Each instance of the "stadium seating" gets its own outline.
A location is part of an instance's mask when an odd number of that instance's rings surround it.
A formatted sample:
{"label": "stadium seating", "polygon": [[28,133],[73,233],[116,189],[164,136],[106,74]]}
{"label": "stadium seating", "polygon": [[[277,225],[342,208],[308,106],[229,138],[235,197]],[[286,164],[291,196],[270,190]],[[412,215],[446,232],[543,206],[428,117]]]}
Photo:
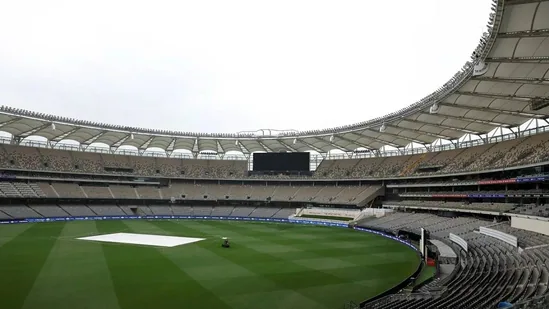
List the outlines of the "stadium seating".
{"label": "stadium seating", "polygon": [[429,208],[429,207],[468,210],[488,211],[499,212],[507,212],[511,210],[515,207],[514,204],[508,203],[481,203],[441,201],[417,200],[405,200],[403,201],[390,201],[384,202],[384,205],[389,206],[414,207]]}
{"label": "stadium seating", "polygon": [[26,197],[33,198],[46,197],[46,195],[40,188],[37,184],[29,184],[21,182],[0,182],[0,197]]}
{"label": "stadium seating", "polygon": [[210,178],[243,178],[247,168],[247,160],[202,160],[170,158],[143,157],[112,154],[62,150],[0,144],[0,167],[15,169],[53,171],[61,171],[79,173],[108,174],[150,175],[157,175],[173,177]]}
{"label": "stadium seating", "polygon": [[10,198],[21,198],[25,197],[34,198],[113,199],[169,199],[173,197],[177,199],[214,201],[219,200],[238,200],[265,201],[269,200],[283,202],[312,202],[354,205],[362,205],[383,193],[383,186],[336,186],[310,187],[306,186],[296,187],[285,185],[274,186],[246,185],[198,185],[190,183],[174,183],[166,187],[160,187],[148,185],[133,186],[117,184],[103,185],[80,184],[68,182],[53,182],[49,183],[43,182],[34,183],[18,182],[0,182],[0,196]]}
{"label": "stadium seating", "polygon": [[[549,245],[549,237],[509,227],[506,223],[494,224],[489,221],[463,217],[456,218],[440,217],[429,214],[400,213],[398,212],[381,218],[359,222],[360,226],[386,231],[405,230],[416,230],[420,227],[426,227],[432,236],[447,240],[450,233],[458,235],[467,241],[469,251],[460,250],[455,274],[444,280],[437,280],[415,293],[390,295],[368,304],[366,308],[490,308],[494,308],[502,300],[507,300],[513,303],[520,303],[526,300],[535,299],[542,302],[547,292],[549,276],[547,261],[549,250],[547,246],[533,247],[540,244]],[[504,231],[518,237],[519,243],[530,248],[521,252],[503,241],[475,232],[481,225]]]}
{"label": "stadium seating", "polygon": [[29,207],[42,217],[62,217],[69,216],[69,214],[60,207],[56,205],[29,205]]}
{"label": "stadium seating", "polygon": [[214,207],[208,206],[190,206],[168,205],[145,205],[133,206],[109,204],[103,204],[101,205],[18,205],[0,206],[0,220],[32,218],[43,218],[74,216],[113,216],[136,215],[142,216],[167,215],[217,216],[246,217],[269,218],[288,218],[295,213],[295,208],[268,207],[266,206],[255,207],[239,206],[218,206]]}
{"label": "stadium seating", "polygon": [[149,205],[149,209],[150,209],[153,215],[172,215],[174,214],[171,207],[170,206],[158,205]]}
{"label": "stadium seating", "polygon": [[[549,132],[515,139],[472,147],[436,152],[429,152],[420,154],[356,159],[323,160],[312,177],[335,179],[397,176],[452,173],[467,171],[476,171],[535,163],[549,160]],[[194,178],[212,178],[233,179],[246,177],[247,160],[212,160],[130,156],[126,155],[60,150],[0,144],[0,168],[52,171],[61,171],[78,173],[139,175]],[[255,175],[250,178],[276,178],[307,177],[282,175],[271,176],[265,175]],[[436,167],[435,171],[430,169],[426,172],[425,167]]]}
{"label": "stadium seating", "polygon": [[38,218],[42,217],[42,216],[31,208],[24,205],[10,205],[8,206],[0,206],[0,210],[10,218],[16,219],[33,218]]}
{"label": "stadium seating", "polygon": [[542,204],[540,205],[531,204],[527,204],[525,205],[521,205],[516,207],[512,210],[509,212],[519,214],[535,216],[544,217],[549,217],[549,205]]}
{"label": "stadium seating", "polygon": [[[503,299],[515,302],[546,294],[547,288],[548,271],[547,264],[537,257],[548,255],[546,249],[533,249],[531,254],[520,254],[517,249],[499,240],[473,232],[480,227],[491,225],[490,221],[485,221],[472,218],[455,218],[439,217],[427,214],[396,213],[385,217],[360,223],[363,227],[385,230],[415,230],[420,227],[427,227],[432,236],[448,239],[450,232],[459,235],[467,241],[469,248],[469,252],[461,251],[456,274],[446,281],[440,280],[417,293],[413,293],[409,295],[399,294],[389,296],[369,304],[366,308],[495,308],[496,304]],[[528,235],[519,234],[519,239],[528,239]],[[549,240],[545,238],[541,242],[549,245]]]}
{"label": "stadium seating", "polygon": [[[494,168],[501,168],[547,161],[549,157],[549,132],[526,137],[472,147],[422,154],[358,159],[324,160],[317,169],[315,176],[329,178],[356,178],[417,175],[426,174],[440,174],[473,171],[488,170]],[[422,172],[425,167],[438,167],[437,171]],[[348,161],[348,165],[338,161]]]}

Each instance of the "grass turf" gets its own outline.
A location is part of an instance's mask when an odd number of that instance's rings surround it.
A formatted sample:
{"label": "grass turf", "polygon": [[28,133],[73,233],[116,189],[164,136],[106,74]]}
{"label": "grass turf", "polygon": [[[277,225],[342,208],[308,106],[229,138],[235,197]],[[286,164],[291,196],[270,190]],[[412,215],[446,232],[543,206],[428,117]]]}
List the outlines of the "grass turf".
{"label": "grass turf", "polygon": [[[287,224],[217,221],[134,221],[92,221],[5,225],[0,225],[0,307],[13,309],[22,308],[60,309],[69,308],[133,309],[166,308],[266,309],[285,308],[314,309],[340,308],[348,301],[358,302],[391,288],[413,273],[419,262],[415,252],[401,244],[377,235],[338,228]],[[172,248],[162,248],[75,240],[78,237],[119,232],[202,237],[207,240]],[[220,246],[222,236],[231,237],[231,249],[225,249]]]}
{"label": "grass turf", "polygon": [[414,283],[414,286],[417,286],[430,279],[436,275],[436,267],[434,266],[425,266],[422,270],[417,278]]}

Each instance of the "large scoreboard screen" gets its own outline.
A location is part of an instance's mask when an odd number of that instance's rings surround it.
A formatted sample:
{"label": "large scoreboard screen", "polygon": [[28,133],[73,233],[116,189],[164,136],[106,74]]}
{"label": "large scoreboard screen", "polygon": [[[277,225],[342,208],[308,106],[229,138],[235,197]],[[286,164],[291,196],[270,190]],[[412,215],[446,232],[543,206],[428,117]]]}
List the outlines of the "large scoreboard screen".
{"label": "large scoreboard screen", "polygon": [[271,171],[276,172],[310,172],[310,154],[307,152],[282,152],[278,153],[253,153],[253,171],[258,171],[267,172]]}

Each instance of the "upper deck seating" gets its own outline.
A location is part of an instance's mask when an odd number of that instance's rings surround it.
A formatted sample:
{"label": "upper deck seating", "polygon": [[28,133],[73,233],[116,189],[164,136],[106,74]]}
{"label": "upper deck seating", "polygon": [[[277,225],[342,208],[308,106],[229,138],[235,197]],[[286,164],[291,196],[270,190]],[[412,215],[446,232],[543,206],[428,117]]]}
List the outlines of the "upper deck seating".
{"label": "upper deck seating", "polygon": [[[418,153],[411,155],[333,160],[327,159],[322,161],[312,177],[317,178],[344,179],[349,178],[394,177],[427,174],[438,174],[486,170],[539,162],[549,160],[549,132],[525,137],[477,146],[437,152]],[[112,174],[120,174],[140,176],[154,176],[198,178],[240,179],[246,176],[248,162],[244,160],[185,159],[160,157],[147,157],[116,154],[73,151],[2,144],[0,148],[0,167],[10,169],[57,171],[77,173]],[[283,175],[271,176],[255,176],[251,178],[285,178],[289,179],[294,176]]]}

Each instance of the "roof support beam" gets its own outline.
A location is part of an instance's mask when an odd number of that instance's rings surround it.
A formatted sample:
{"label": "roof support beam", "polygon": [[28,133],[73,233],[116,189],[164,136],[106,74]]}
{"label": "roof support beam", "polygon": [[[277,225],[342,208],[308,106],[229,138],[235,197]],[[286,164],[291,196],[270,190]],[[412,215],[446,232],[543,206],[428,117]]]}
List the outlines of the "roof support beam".
{"label": "roof support beam", "polygon": [[154,138],[154,136],[151,137],[140,146],[137,148],[141,150],[145,150],[147,149]]}
{"label": "roof support beam", "polygon": [[250,152],[238,139],[237,142],[237,143],[240,148],[242,153],[244,154],[248,154],[249,156]]}
{"label": "roof support beam", "polygon": [[491,58],[487,58],[486,57],[485,62],[499,63],[549,63],[549,57],[541,56],[539,57],[511,57]]}
{"label": "roof support beam", "polygon": [[514,5],[523,4],[534,3],[538,3],[541,1],[539,0],[506,0],[505,3],[505,5]]}
{"label": "roof support beam", "polygon": [[[446,118],[455,120],[459,121],[472,122],[481,124],[493,127],[507,127],[510,125],[506,124],[497,122],[487,121],[465,117],[457,116],[455,116],[444,114],[439,113],[437,114]],[[479,132],[472,132],[469,134],[476,134]]]}
{"label": "roof support beam", "polygon": [[89,145],[93,143],[100,137],[107,133],[109,131],[103,131],[98,134],[94,136],[93,136],[87,140],[82,142],[81,144],[85,145]]}
{"label": "roof support beam", "polygon": [[450,103],[439,103],[440,106],[445,106],[449,107],[462,109],[467,110],[472,110],[482,112],[487,112],[497,114],[503,114],[511,116],[524,118],[527,119],[541,117],[539,118],[543,117],[543,115],[528,113],[517,111],[511,111],[499,109],[494,109],[487,107],[478,107],[472,106],[458,105]]}
{"label": "roof support beam", "polygon": [[[414,142],[414,143],[423,144],[428,142],[426,141],[421,141],[407,137],[402,136],[387,132],[383,132],[378,134],[391,136],[399,139],[403,139],[411,143]],[[375,131],[370,129],[365,129],[365,131],[371,131],[369,132],[379,133]],[[407,145],[400,145],[397,147],[404,147]],[[393,147],[395,147],[394,145]]]}
{"label": "roof support beam", "polygon": [[192,145],[192,150],[191,150],[193,154],[193,155],[196,159],[197,154],[200,152],[199,143],[199,137],[196,137],[194,140],[193,147]]}
{"label": "roof support beam", "polygon": [[488,98],[499,99],[513,100],[522,101],[528,101],[534,98],[535,97],[529,96],[523,96],[507,95],[495,94],[485,93],[473,92],[459,91],[455,91],[456,94],[472,96]]}
{"label": "roof support beam", "polygon": [[313,150],[319,153],[324,153],[324,151],[313,145],[308,143],[301,139],[299,139],[300,142],[306,145],[312,149]]}
{"label": "roof support beam", "polygon": [[330,141],[328,141],[320,137],[316,136],[314,138],[324,143],[326,143],[333,147],[334,148],[344,152],[347,152],[348,150]]}
{"label": "roof support beam", "polygon": [[433,137],[434,138],[448,140],[456,139],[455,138],[448,136],[438,134],[429,132],[419,129],[406,128],[398,126],[392,125],[387,125],[388,127],[392,127],[401,130],[407,130],[411,131],[418,132],[421,134]]}
{"label": "roof support beam", "polygon": [[351,143],[355,144],[363,148],[370,150],[375,150],[372,147],[356,141],[357,140],[352,140],[345,137],[343,136],[345,135],[335,135],[336,138],[339,138],[348,142]]}
{"label": "roof support beam", "polygon": [[531,30],[525,31],[520,31],[504,33],[499,33],[497,34],[497,38],[511,38],[532,37],[545,37],[549,36],[549,29],[541,29],[539,30],[535,30],[529,31]]}
{"label": "roof support beam", "polygon": [[[169,144],[166,148],[166,151],[171,153],[172,152],[174,151],[175,143],[176,142],[176,138],[173,138]],[[169,154],[168,157],[170,156]]]}
{"label": "roof support beam", "polygon": [[509,83],[530,84],[535,85],[544,84],[549,84],[549,79],[543,78],[513,78],[499,77],[479,76],[475,76],[477,77],[472,77],[471,80],[486,81],[496,82]]}
{"label": "roof support beam", "polygon": [[21,117],[16,117],[11,119],[10,119],[1,123],[0,124],[0,128],[11,124],[16,122],[22,119]]}
{"label": "roof support beam", "polygon": [[286,143],[285,140],[281,139],[280,140],[276,140],[285,147],[292,152],[299,152],[291,146]]}
{"label": "roof support beam", "polygon": [[[396,138],[403,139],[409,141],[410,143],[414,142],[413,143],[421,144],[430,143],[427,141],[422,141],[407,137],[391,133],[385,132],[384,132],[380,134],[392,136]],[[404,147],[406,146],[402,146],[400,147]],[[388,127],[388,125],[385,126]],[[371,129],[370,131],[372,131]]]}
{"label": "roof support beam", "polygon": [[109,146],[112,147],[117,148],[121,146],[124,142],[130,138],[131,134],[128,134],[126,135],[122,138],[117,141],[111,145]]}
{"label": "roof support beam", "polygon": [[259,145],[261,145],[263,149],[267,152],[273,152],[270,148],[265,145],[262,141],[258,139],[257,141]]}
{"label": "roof support beam", "polygon": [[[476,132],[466,129],[450,126],[436,123],[432,122],[428,122],[410,119],[411,118],[404,118],[403,121],[406,121],[422,125],[426,125],[438,127],[448,130],[454,131],[460,133],[464,135],[467,134],[475,134]],[[422,113],[425,114],[427,113]]]}
{"label": "roof support beam", "polygon": [[68,136],[69,136],[80,129],[79,127],[76,127],[66,132],[52,138],[51,141],[59,142],[60,141],[64,139]]}
{"label": "roof support beam", "polygon": [[47,142],[47,143],[49,147],[49,148],[54,149],[56,144],[58,143],[55,142],[50,140],[50,141]]}
{"label": "roof support beam", "polygon": [[18,135],[23,138],[24,138],[28,137],[41,130],[51,126],[51,123],[47,123],[40,126],[34,128],[30,130],[23,132]]}
{"label": "roof support beam", "polygon": [[220,140],[216,140],[217,147],[217,151],[218,155],[220,153],[225,153],[225,151],[223,147],[219,141]]}
{"label": "roof support beam", "polygon": [[387,145],[397,148],[403,147],[403,146],[395,144],[396,143],[389,142],[385,140],[380,139],[359,133],[360,132],[356,131],[351,133],[360,137],[358,138],[365,138],[373,140],[380,143],[384,146]]}

